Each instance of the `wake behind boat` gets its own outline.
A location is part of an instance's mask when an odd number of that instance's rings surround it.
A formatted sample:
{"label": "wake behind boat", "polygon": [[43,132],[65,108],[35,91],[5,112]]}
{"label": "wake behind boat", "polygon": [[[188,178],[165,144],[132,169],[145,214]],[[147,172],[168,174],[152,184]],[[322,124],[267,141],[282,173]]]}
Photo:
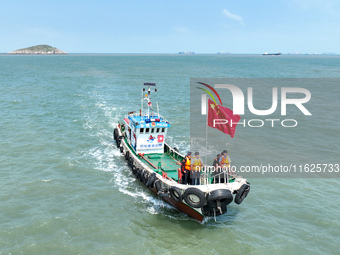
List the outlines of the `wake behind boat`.
{"label": "wake behind boat", "polygon": [[[159,109],[157,103],[157,112],[154,111],[151,100],[151,92],[157,92],[156,83],[143,83],[147,88],[143,88],[141,100],[141,109],[137,112],[129,112],[121,123],[118,123],[113,133],[114,139],[121,153],[123,153],[128,164],[136,178],[150,190],[162,199],[180,211],[201,222],[206,217],[221,215],[227,213],[227,205],[233,201],[237,204],[240,204],[248,194],[251,186],[247,180],[229,171],[229,166],[221,168],[219,172],[214,173],[215,168],[203,167],[190,168],[190,155],[185,156],[169,145],[165,141],[167,131],[171,126],[169,122],[166,118],[159,114]],[[183,184],[184,180],[183,173],[187,168],[190,174],[199,173],[199,185]],[[178,167],[182,164],[182,169]]]}

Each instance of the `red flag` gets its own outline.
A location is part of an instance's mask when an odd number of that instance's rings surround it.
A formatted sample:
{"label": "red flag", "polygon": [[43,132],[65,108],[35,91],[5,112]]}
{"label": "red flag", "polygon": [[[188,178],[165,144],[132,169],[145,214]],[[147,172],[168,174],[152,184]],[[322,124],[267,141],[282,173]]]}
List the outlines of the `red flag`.
{"label": "red flag", "polygon": [[239,121],[242,118],[238,115],[234,115],[232,110],[223,106],[215,104],[212,100],[208,99],[208,126],[218,129],[224,133],[229,134],[233,139],[236,130],[236,126]]}

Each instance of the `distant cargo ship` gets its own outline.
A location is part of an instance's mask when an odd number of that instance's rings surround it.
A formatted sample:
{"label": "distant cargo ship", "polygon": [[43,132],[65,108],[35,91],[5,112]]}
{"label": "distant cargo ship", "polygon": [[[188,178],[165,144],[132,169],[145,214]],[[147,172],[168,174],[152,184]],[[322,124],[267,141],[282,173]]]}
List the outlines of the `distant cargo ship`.
{"label": "distant cargo ship", "polygon": [[182,52],[178,52],[178,54],[195,54],[195,52],[191,51],[180,51]]}
{"label": "distant cargo ship", "polygon": [[225,52],[219,51],[221,52],[217,52],[217,54],[230,54],[230,52]]}
{"label": "distant cargo ship", "polygon": [[282,53],[281,52],[275,53],[268,53],[266,52],[261,55],[282,55]]}

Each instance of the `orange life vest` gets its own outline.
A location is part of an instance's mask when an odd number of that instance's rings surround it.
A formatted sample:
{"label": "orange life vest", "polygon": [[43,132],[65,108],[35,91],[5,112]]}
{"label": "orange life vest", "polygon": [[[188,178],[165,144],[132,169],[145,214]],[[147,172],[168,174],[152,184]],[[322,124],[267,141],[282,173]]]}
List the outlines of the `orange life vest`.
{"label": "orange life vest", "polygon": [[229,163],[228,156],[221,156],[221,165],[228,165],[229,167]]}
{"label": "orange life vest", "polygon": [[190,158],[186,157],[185,168],[185,170],[189,170],[190,172],[191,168],[191,165]]}

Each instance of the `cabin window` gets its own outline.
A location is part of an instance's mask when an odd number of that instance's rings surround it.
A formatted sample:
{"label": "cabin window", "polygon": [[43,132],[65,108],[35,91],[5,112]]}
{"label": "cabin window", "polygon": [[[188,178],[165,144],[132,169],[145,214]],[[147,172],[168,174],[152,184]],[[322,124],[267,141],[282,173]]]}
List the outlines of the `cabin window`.
{"label": "cabin window", "polygon": [[164,133],[165,132],[165,128],[162,128],[162,132]]}
{"label": "cabin window", "polygon": [[140,128],[140,133],[143,134],[144,130],[144,128]]}
{"label": "cabin window", "polygon": [[146,128],[146,129],[145,133],[148,134],[149,132],[149,128]]}
{"label": "cabin window", "polygon": [[152,128],[151,131],[151,133],[154,133],[154,128]]}
{"label": "cabin window", "polygon": [[156,132],[159,133],[159,129],[160,130],[158,127]]}

